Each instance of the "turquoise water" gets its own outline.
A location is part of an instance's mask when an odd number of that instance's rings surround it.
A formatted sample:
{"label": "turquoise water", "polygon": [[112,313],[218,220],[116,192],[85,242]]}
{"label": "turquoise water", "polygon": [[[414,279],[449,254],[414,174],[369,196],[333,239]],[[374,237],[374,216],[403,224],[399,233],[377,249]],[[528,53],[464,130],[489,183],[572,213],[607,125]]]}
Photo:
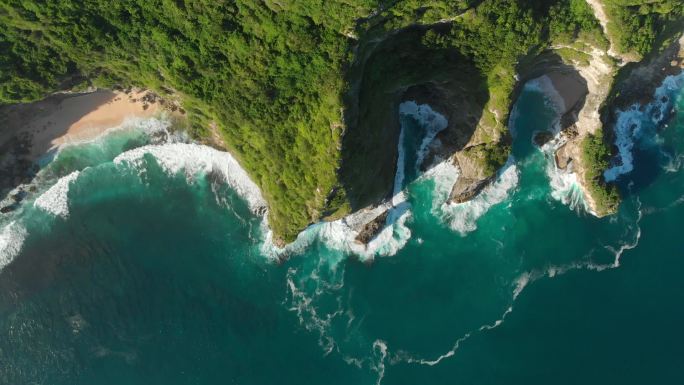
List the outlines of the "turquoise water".
{"label": "turquoise water", "polygon": [[[403,116],[405,139],[408,211],[390,228],[385,247],[355,257],[344,244],[343,225],[320,225],[309,228],[289,250],[286,262],[275,262],[261,218],[253,214],[253,206],[224,183],[220,173],[168,167],[168,162],[146,154],[134,162],[112,161],[122,152],[157,142],[165,135],[134,127],[118,131],[99,141],[65,149],[43,172],[37,191],[16,214],[3,219],[5,239],[23,239],[0,274],[0,384],[455,384],[679,383],[684,375],[684,323],[683,241],[679,234],[684,221],[684,170],[680,169],[680,154],[684,153],[684,112],[675,113],[667,129],[655,129],[635,142],[634,171],[619,178],[625,199],[617,215],[599,220],[584,212],[571,179],[553,170],[549,151],[542,152],[530,142],[534,131],[553,128],[557,115],[541,93],[528,89],[520,96],[512,122],[515,128],[513,156],[495,183],[472,202],[454,207],[443,203],[450,170],[437,167],[421,177],[414,173],[423,127],[421,120]],[[53,212],[30,203],[60,178],[80,169],[64,194],[47,195],[68,197],[66,207],[57,199],[47,200]]]}

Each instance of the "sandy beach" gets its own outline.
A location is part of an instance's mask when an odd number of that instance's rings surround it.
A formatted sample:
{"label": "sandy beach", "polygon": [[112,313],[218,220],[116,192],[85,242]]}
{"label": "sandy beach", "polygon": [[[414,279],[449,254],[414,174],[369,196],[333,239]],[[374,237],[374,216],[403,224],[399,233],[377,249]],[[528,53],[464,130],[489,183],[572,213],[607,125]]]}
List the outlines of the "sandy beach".
{"label": "sandy beach", "polygon": [[136,90],[126,93],[122,91],[99,90],[90,93],[82,94],[69,94],[55,95],[38,102],[10,106],[0,109],[2,132],[0,136],[0,143],[4,144],[14,136],[30,134],[31,138],[31,146],[30,157],[35,160],[44,154],[66,143],[93,139],[108,129],[122,124],[126,118],[137,117],[151,117],[161,109],[154,98],[146,97],[149,92]]}
{"label": "sandy beach", "polygon": [[36,162],[45,155],[56,150],[64,144],[94,139],[109,129],[119,126],[128,118],[144,118],[153,116],[162,111],[162,106],[154,94],[144,90],[133,89],[128,91],[97,90],[93,92],[76,94],[56,94],[36,102],[12,105],[0,107],[0,193],[4,194],[7,190],[30,180],[32,175],[37,169]]}
{"label": "sandy beach", "polygon": [[586,85],[582,83],[580,79],[576,76],[571,76],[567,74],[554,72],[545,75],[550,79],[551,83],[558,94],[563,98],[565,106],[565,113],[575,107],[580,100],[586,95],[587,91]]}

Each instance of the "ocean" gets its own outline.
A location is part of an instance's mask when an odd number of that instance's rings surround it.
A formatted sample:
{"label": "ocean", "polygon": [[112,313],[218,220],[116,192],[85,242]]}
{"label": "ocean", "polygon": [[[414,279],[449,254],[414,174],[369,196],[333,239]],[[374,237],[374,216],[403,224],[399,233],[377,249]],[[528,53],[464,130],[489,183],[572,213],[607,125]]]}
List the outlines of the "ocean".
{"label": "ocean", "polygon": [[284,249],[276,249],[262,214],[266,207],[260,193],[230,155],[191,143],[162,119],[132,120],[94,141],[67,146],[52,158],[46,158],[31,193],[18,210],[0,218],[0,379],[2,384],[438,384],[674,384],[684,380],[684,239],[677,235],[684,224],[684,76],[666,78],[651,106],[621,112],[617,132],[621,161],[605,173],[617,182],[624,199],[617,214],[599,219],[589,214],[573,175],[556,169],[552,158],[557,140],[538,148],[531,142],[535,131],[558,131],[558,113],[553,98],[532,83],[524,89],[511,115],[513,153],[493,183],[472,201],[457,206],[446,202],[458,171],[446,162],[421,173],[419,166],[433,137],[447,124],[442,116],[412,102],[402,103],[399,165],[387,228],[366,247],[353,243],[352,219],[312,225]]}

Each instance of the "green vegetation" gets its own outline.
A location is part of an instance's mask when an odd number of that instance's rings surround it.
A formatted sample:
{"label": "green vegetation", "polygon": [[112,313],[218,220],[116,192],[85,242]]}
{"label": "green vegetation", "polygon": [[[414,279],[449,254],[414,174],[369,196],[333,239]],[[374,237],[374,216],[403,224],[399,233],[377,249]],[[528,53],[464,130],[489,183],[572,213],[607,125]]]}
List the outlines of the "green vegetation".
{"label": "green vegetation", "polygon": [[579,40],[598,48],[604,49],[608,49],[608,41],[604,35],[600,24],[586,0],[568,0],[570,1],[557,3],[549,9],[549,38],[553,44],[571,45]]}
{"label": "green vegetation", "polygon": [[[487,172],[493,174],[507,157],[506,125],[518,62],[554,46],[572,46],[580,41],[601,48],[607,44],[597,20],[584,0],[263,0],[126,0],[122,1],[90,0],[2,0],[0,10],[0,104],[35,100],[54,90],[73,87],[80,79],[97,86],[132,85],[150,88],[167,97],[181,100],[190,120],[190,132],[198,137],[207,137],[214,122],[224,140],[263,191],[270,206],[270,224],[277,235],[288,242],[306,225],[322,218],[335,218],[382,195],[394,170],[395,134],[387,123],[397,119],[393,106],[406,88],[418,84],[439,84],[455,93],[471,95],[477,127],[472,134]],[[682,15],[682,0],[644,1],[608,0],[612,13],[621,12],[618,21],[639,14],[620,39],[625,48],[644,52],[667,21]],[[391,103],[373,110],[374,103],[391,99]]]}
{"label": "green vegetation", "polygon": [[637,57],[641,57],[648,53],[656,45],[661,37],[677,31],[681,32],[684,13],[684,0],[604,0],[605,6],[610,19],[608,26],[609,32],[617,43],[616,49],[622,53],[631,54]]}
{"label": "green vegetation", "polygon": [[596,214],[601,216],[611,214],[617,211],[620,200],[619,194],[615,185],[604,183],[603,173],[609,166],[609,162],[611,155],[609,148],[606,145],[602,133],[599,132],[594,135],[590,134],[585,138],[582,144],[582,156],[584,171],[585,185],[595,202]]}
{"label": "green vegetation", "polygon": [[487,75],[490,88],[491,103],[488,109],[492,111],[502,112],[501,117],[507,111],[509,102],[508,97],[515,83],[513,76],[516,62],[521,57],[526,55],[542,42],[542,24],[535,21],[535,14],[532,9],[521,6],[515,1],[500,0],[484,1],[474,12],[469,12],[455,21],[447,33],[441,33],[434,30],[427,33],[424,40],[427,46],[447,47],[456,49],[472,59],[477,67]]}
{"label": "green vegetation", "polygon": [[[470,60],[452,48],[427,47],[420,42],[426,31],[422,28],[410,28],[397,33],[390,38],[371,48],[371,52],[363,63],[358,63],[359,73],[353,72],[352,83],[359,83],[358,94],[350,95],[347,112],[348,132],[343,141],[342,154],[343,159],[340,177],[353,209],[375,203],[391,194],[396,167],[397,147],[387,143],[397,143],[400,130],[399,113],[398,107],[406,92],[416,86],[422,86],[423,93],[439,94],[438,100],[448,104],[450,109],[472,112],[476,117],[488,100],[487,85],[485,79]],[[468,127],[460,126],[462,135],[470,137],[475,128],[472,124]]]}
{"label": "green vegetation", "polygon": [[69,75],[81,74],[100,87],[119,84],[149,87],[163,94],[171,93],[182,100],[192,122],[194,135],[205,135],[210,122],[216,122],[228,145],[262,189],[271,206],[270,222],[276,233],[289,240],[307,224],[318,219],[327,195],[337,182],[338,148],[343,128],[340,113],[344,81],[341,75],[349,53],[349,39],[344,34],[354,30],[356,19],[366,15],[377,6],[376,1],[287,1],[143,0],[111,1],[50,0],[46,1],[4,0],[0,5],[0,104],[34,100],[59,87]]}
{"label": "green vegetation", "polygon": [[505,143],[486,143],[486,144],[470,147],[464,151],[464,155],[473,160],[478,164],[484,175],[493,176],[505,164],[511,149],[510,145]]}
{"label": "green vegetation", "polygon": [[573,48],[564,48],[555,49],[554,53],[555,52],[562,58],[565,63],[576,64],[582,66],[586,66],[590,65],[591,56],[585,52],[577,50]]}

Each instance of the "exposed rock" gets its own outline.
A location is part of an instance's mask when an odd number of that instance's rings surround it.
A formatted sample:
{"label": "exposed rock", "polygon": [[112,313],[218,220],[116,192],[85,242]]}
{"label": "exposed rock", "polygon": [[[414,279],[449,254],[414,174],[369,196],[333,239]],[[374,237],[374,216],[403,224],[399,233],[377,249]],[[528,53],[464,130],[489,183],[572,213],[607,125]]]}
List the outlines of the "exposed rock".
{"label": "exposed rock", "polygon": [[539,131],[535,133],[533,137],[533,141],[537,146],[541,147],[553,139],[554,136],[552,132],[546,131]]}
{"label": "exposed rock", "polygon": [[460,176],[453,187],[449,198],[451,203],[463,203],[472,199],[480,193],[487,185],[493,181],[494,177],[490,177],[483,179],[474,179]]}
{"label": "exposed rock", "polygon": [[[392,33],[380,39],[364,41],[356,48],[356,58],[349,70],[349,91],[345,96],[344,125],[345,131],[342,143],[342,159],[339,175],[352,211],[376,204],[390,198],[392,194],[397,161],[397,145],[400,131],[399,104],[405,101],[414,101],[419,104],[429,104],[432,109],[446,117],[448,127],[438,134],[435,141],[440,146],[431,146],[420,167],[425,171],[438,161],[450,158],[455,152],[464,149],[474,135],[482,138],[488,135],[475,133],[482,130],[497,131],[486,124],[481,124],[483,111],[489,98],[485,75],[468,58],[463,56],[456,50],[432,50],[422,43],[422,37],[428,26],[413,26]],[[391,71],[391,77],[380,79],[372,74],[380,71]],[[488,132],[490,141],[498,141],[496,134]]]}
{"label": "exposed rock", "polygon": [[570,146],[566,143],[558,148],[554,155],[556,164],[558,168],[562,170],[566,170],[576,155],[574,154],[576,147],[574,146]]}
{"label": "exposed rock", "polygon": [[385,226],[389,210],[386,210],[374,219],[364,225],[355,239],[355,241],[363,244],[367,244],[375,238]]}
{"label": "exposed rock", "polygon": [[624,74],[620,83],[616,85],[612,93],[614,95],[607,109],[607,121],[608,125],[614,124],[615,118],[615,113],[617,109],[623,110],[635,103],[643,105],[650,103],[653,99],[656,88],[660,86],[665,77],[681,73],[684,65],[684,34],[680,39],[675,41],[659,53],[655,53],[637,65],[636,63],[630,67],[626,66],[622,71]]}

